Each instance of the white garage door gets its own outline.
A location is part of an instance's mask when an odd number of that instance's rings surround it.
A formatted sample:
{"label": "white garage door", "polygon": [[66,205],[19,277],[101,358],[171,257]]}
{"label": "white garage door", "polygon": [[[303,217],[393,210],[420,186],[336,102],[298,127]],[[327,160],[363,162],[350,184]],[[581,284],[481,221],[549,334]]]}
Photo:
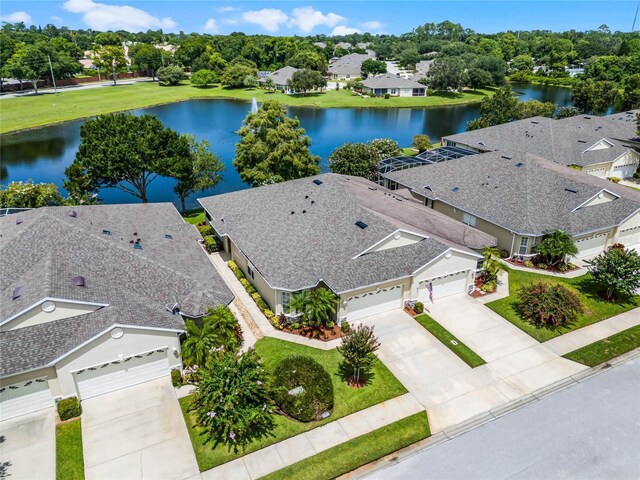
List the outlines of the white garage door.
{"label": "white garage door", "polygon": [[467,278],[468,270],[449,275],[426,280],[420,283],[418,290],[418,299],[424,303],[430,301],[429,296],[429,291],[427,286],[430,282],[432,286],[433,296],[434,303],[439,299],[455,294],[466,293],[467,283]]}
{"label": "white garage door", "polygon": [[607,238],[607,234],[602,234],[590,237],[589,237],[575,241],[575,244],[578,249],[578,254],[575,256],[578,258],[582,258],[589,257],[597,255],[603,251]]}
{"label": "white garage door", "polygon": [[53,406],[53,400],[47,382],[45,378],[38,378],[11,385],[0,387],[0,419],[4,420],[10,418],[29,413]]}
{"label": "white garage door", "polygon": [[627,165],[614,166],[612,173],[612,177],[625,178],[633,177],[633,176],[637,168],[637,164],[625,164]]}
{"label": "white garage door", "polygon": [[361,295],[350,298],[347,303],[347,319],[351,321],[386,311],[402,307],[402,299],[403,287],[398,285],[376,291],[372,291]]}
{"label": "white garage door", "polygon": [[73,373],[77,386],[80,399],[83,400],[110,392],[162,377],[169,373],[169,368],[166,348],[123,358],[123,360],[116,360],[99,365],[79,370]]}
{"label": "white garage door", "polygon": [[617,242],[621,243],[627,248],[634,249],[640,253],[640,225],[635,227],[630,228],[620,231],[620,233]]}

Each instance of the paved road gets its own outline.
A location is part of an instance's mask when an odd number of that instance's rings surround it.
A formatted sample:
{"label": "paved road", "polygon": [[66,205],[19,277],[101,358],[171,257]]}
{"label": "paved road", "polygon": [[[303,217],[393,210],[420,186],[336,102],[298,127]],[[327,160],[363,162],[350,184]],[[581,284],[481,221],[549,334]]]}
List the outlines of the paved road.
{"label": "paved road", "polygon": [[367,478],[383,480],[402,479],[472,480],[497,479],[601,479],[622,480],[640,478],[640,359],[635,359],[552,395],[492,422],[409,458],[395,466],[377,472]]}

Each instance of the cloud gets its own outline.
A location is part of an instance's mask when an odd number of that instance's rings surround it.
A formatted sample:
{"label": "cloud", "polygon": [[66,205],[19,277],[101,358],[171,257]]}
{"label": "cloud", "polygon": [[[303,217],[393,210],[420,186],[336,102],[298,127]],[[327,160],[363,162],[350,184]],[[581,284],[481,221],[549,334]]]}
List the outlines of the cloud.
{"label": "cloud", "polygon": [[330,35],[333,36],[346,35],[356,33],[360,33],[361,31],[359,29],[342,25],[337,25],[333,30]]}
{"label": "cloud", "polygon": [[289,18],[282,10],[266,8],[258,11],[247,11],[242,14],[242,18],[247,22],[261,26],[265,30],[271,32],[277,32],[281,24],[285,23]]}
{"label": "cloud", "polygon": [[238,10],[238,8],[236,7],[228,6],[224,6],[222,7],[218,7],[216,10],[217,12],[222,13],[226,13]]}
{"label": "cloud", "polygon": [[384,24],[378,21],[369,21],[361,23],[358,25],[367,31],[376,31],[380,30],[384,28]]}
{"label": "cloud", "polygon": [[23,22],[26,24],[32,24],[32,18],[27,12],[23,11],[17,11],[5,16],[0,16],[0,20],[4,22],[14,23]]}
{"label": "cloud", "polygon": [[219,30],[216,19],[211,18],[206,21],[206,22],[204,26],[204,31],[210,33],[217,33],[220,31]]}
{"label": "cloud", "polygon": [[165,29],[173,29],[178,25],[170,17],[160,18],[156,17],[145,11],[134,7],[123,5],[109,5],[88,0],[68,0],[63,4],[63,8],[68,11],[74,13],[80,13],[83,15],[82,19],[86,25],[95,30],[124,30],[134,32],[160,28]]}
{"label": "cloud", "polygon": [[50,17],[53,21],[59,24],[61,24],[63,23],[63,19],[59,16],[55,16],[55,15]]}
{"label": "cloud", "polygon": [[310,33],[316,26],[324,25],[332,27],[340,23],[345,23],[347,19],[339,15],[332,13],[324,14],[310,6],[306,7],[294,8],[292,12],[292,17],[288,25],[291,26],[296,26],[306,33]]}
{"label": "cloud", "polygon": [[231,25],[236,25],[240,23],[240,20],[236,18],[225,18],[220,20],[220,23]]}

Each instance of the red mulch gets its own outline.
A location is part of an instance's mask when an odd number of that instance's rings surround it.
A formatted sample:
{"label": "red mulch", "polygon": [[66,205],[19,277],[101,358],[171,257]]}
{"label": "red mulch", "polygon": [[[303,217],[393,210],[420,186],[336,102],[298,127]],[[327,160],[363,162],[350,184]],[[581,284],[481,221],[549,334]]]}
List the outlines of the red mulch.
{"label": "red mulch", "polygon": [[365,380],[361,379],[357,381],[355,380],[354,376],[350,376],[347,380],[347,384],[349,387],[356,388],[362,388],[366,386]]}
{"label": "red mulch", "polygon": [[542,269],[535,267],[537,266],[531,267],[525,267],[524,262],[520,261],[516,261],[512,259],[504,259],[510,264],[530,269],[531,270],[538,270],[547,271],[555,273],[564,274],[571,271],[580,269],[580,267],[576,266],[572,269],[567,267],[567,270],[563,271],[555,267],[551,266],[546,269]]}
{"label": "red mulch", "polygon": [[319,340],[324,341],[329,341],[340,338],[346,335],[338,325],[336,325],[331,329],[327,329],[322,327],[315,329],[308,327],[297,329],[292,330],[286,327],[281,330],[284,332],[305,337]]}
{"label": "red mulch", "polygon": [[412,309],[408,307],[406,307],[405,306],[404,311],[413,317],[417,316],[418,314]]}
{"label": "red mulch", "polygon": [[483,292],[481,289],[483,285],[483,283],[482,279],[477,277],[475,280],[474,284],[475,288],[474,289],[470,294],[473,298],[477,298],[486,296],[496,292],[498,290],[496,289],[492,290],[494,291],[488,292]]}

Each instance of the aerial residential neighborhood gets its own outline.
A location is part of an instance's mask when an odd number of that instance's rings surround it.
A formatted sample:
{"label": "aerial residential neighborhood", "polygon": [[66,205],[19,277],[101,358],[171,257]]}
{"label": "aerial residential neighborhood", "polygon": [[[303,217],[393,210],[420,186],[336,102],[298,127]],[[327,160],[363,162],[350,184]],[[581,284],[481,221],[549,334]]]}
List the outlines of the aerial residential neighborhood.
{"label": "aerial residential neighborhood", "polygon": [[178,9],[161,2],[22,2],[2,0],[0,42],[0,478],[23,479],[410,479],[567,478],[630,479],[640,477],[640,408],[640,34],[635,26],[639,10],[633,2],[457,2],[406,3],[373,2],[260,3],[183,2]]}

